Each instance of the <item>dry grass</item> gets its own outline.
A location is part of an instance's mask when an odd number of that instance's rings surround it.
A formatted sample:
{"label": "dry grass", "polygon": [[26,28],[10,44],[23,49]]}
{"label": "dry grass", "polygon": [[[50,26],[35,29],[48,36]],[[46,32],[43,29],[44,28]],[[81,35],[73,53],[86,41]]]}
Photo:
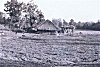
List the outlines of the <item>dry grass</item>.
{"label": "dry grass", "polygon": [[[76,34],[72,36],[62,36],[48,35],[44,35],[24,34],[28,37],[26,39],[22,39],[18,37],[21,35],[24,35],[22,34],[16,34],[18,35],[14,34],[16,33],[10,32],[5,31],[5,36],[0,36],[1,37],[0,52],[0,58],[11,60],[22,61],[29,61],[41,63],[46,63],[54,65],[54,64],[57,65],[76,64],[82,62],[91,63],[89,62],[96,63],[100,63],[100,38],[99,34],[88,34],[76,35]],[[38,38],[38,40],[36,40],[33,38]]]}

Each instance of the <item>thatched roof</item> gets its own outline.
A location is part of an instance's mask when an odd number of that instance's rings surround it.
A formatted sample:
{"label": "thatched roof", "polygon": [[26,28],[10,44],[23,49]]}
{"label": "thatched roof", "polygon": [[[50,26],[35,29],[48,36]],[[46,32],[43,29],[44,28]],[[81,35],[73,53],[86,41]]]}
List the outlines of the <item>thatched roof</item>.
{"label": "thatched roof", "polygon": [[54,24],[52,22],[48,20],[38,23],[37,23],[32,27],[36,29],[47,30],[58,30],[59,28]]}

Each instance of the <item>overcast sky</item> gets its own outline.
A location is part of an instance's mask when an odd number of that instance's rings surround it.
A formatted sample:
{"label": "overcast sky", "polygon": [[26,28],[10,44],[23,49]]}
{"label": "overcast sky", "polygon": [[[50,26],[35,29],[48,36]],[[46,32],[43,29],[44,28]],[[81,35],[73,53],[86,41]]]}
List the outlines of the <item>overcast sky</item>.
{"label": "overcast sky", "polygon": [[[42,9],[42,11],[44,14],[46,19],[50,19],[51,20],[53,18],[57,18],[66,19],[64,20],[69,21],[71,18],[75,20],[76,21],[98,21],[96,20],[100,19],[100,0],[34,0],[35,2],[38,6],[41,11]],[[0,7],[1,11],[3,11],[4,5],[2,4],[6,3],[7,0],[0,0]],[[31,0],[19,0],[18,1],[28,2]]]}

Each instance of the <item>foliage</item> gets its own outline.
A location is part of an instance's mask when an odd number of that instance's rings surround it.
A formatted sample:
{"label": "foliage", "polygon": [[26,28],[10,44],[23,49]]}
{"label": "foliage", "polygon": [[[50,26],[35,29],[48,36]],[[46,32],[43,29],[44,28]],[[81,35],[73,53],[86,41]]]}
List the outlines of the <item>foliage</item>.
{"label": "foliage", "polygon": [[31,28],[34,23],[42,22],[42,21],[44,18],[44,16],[42,12],[41,11],[41,10],[36,9],[39,7],[33,3],[35,2],[30,2],[26,4],[24,2],[22,9],[23,7],[23,13],[25,13],[25,17],[26,15],[28,20],[29,18],[29,22],[31,26]]}
{"label": "foliage", "polygon": [[4,4],[5,8],[4,11],[8,13],[6,14],[9,14],[11,21],[9,24],[11,26],[9,27],[14,26],[14,23],[19,22],[19,19],[21,15],[22,7],[21,7],[23,3],[20,3],[16,2],[18,1],[14,2],[11,0],[12,1],[8,1],[6,2],[8,3]]}
{"label": "foliage", "polygon": [[14,27],[21,28],[28,28],[33,26],[33,24],[38,23],[44,21],[45,21],[43,13],[42,14],[41,10],[37,9],[39,7],[32,1],[30,2],[26,4],[27,3],[20,3],[15,0],[16,1],[10,0],[12,1],[8,1],[6,2],[8,3],[4,4],[5,8],[4,11],[8,13],[6,14],[9,14],[10,18],[11,19],[9,23],[8,23],[10,28],[13,28],[11,27],[16,28]]}
{"label": "foliage", "polygon": [[76,25],[77,30],[78,29],[89,30],[93,30],[100,31],[100,21],[99,20],[96,22],[86,22],[82,23],[84,22],[78,22]]}

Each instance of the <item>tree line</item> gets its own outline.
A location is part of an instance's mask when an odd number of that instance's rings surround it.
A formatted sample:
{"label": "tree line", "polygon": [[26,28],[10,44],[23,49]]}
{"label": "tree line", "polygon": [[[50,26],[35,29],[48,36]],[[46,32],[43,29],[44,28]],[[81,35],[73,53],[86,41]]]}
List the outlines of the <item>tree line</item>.
{"label": "tree line", "polygon": [[76,23],[76,29],[87,30],[91,30],[100,31],[100,20],[96,21],[98,22],[80,22]]}

